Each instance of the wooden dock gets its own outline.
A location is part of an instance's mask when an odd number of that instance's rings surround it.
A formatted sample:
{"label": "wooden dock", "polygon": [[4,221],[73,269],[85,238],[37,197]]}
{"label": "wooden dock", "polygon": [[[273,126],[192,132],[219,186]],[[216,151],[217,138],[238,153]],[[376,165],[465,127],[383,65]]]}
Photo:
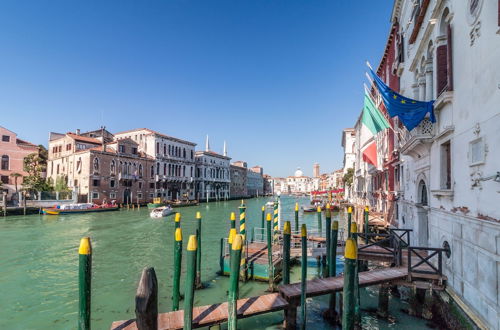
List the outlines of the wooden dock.
{"label": "wooden dock", "polygon": [[[287,306],[287,303],[277,292],[256,297],[239,299],[237,302],[237,309],[238,318],[244,318],[266,313],[282,310]],[[226,322],[228,318],[228,307],[227,302],[193,308],[193,328],[205,327]],[[158,314],[158,330],[171,329],[182,329],[184,325],[184,310],[173,312]],[[135,319],[127,320],[112,322],[111,330],[137,330]]]}
{"label": "wooden dock", "polygon": [[[387,268],[364,272],[359,272],[359,286],[362,287],[370,286],[406,278],[408,274],[407,267],[396,267],[392,268]],[[343,291],[344,276],[336,276],[338,277],[322,278],[318,278],[307,281],[307,288],[306,297],[312,297]],[[289,302],[299,300],[301,293],[301,283],[296,283],[292,284],[279,286],[279,291],[282,297]]]}

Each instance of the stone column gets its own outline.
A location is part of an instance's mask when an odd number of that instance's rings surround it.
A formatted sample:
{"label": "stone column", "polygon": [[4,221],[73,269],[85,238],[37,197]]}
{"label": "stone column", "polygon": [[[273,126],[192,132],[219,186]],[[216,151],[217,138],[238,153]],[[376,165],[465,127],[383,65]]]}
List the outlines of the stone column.
{"label": "stone column", "polygon": [[424,101],[422,100],[426,100],[426,79],[424,74],[421,74],[418,80],[419,90],[419,100]]}
{"label": "stone column", "polygon": [[431,59],[426,62],[425,73],[425,88],[426,86],[425,94],[426,98],[425,100],[429,101],[433,99],[433,63],[432,59]]}

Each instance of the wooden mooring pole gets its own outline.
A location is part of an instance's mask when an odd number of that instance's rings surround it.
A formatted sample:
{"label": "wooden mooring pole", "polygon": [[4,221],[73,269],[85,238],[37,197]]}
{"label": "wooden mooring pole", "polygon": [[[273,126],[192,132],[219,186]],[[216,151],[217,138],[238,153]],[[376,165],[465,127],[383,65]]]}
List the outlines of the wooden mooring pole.
{"label": "wooden mooring pole", "polygon": [[182,255],[182,232],[181,228],[176,228],[175,232],[174,253],[174,266],[173,281],[172,304],[172,310],[175,311],[179,310],[180,292],[180,279],[181,275]]}
{"label": "wooden mooring pole", "polygon": [[301,314],[302,320],[301,329],[306,329],[306,312],[307,308],[306,308],[307,276],[307,229],[305,224],[302,224],[301,231],[301,246],[302,244],[301,267]]}
{"label": "wooden mooring pole", "polygon": [[[330,250],[330,259],[328,267],[329,272],[328,276],[332,277],[336,276],[336,256],[337,252],[338,230],[338,225],[339,225],[337,220],[335,220],[332,225]],[[326,314],[327,318],[331,320],[336,320],[336,294],[335,292],[330,295],[329,303],[329,307]]]}
{"label": "wooden mooring pole", "polygon": [[157,279],[154,268],[144,268],[139,283],[136,294],[135,302],[136,325],[139,330],[158,330],[158,286]]}
{"label": "wooden mooring pole", "polygon": [[290,221],[286,221],[284,225],[283,236],[283,284],[286,284],[285,285],[290,283],[290,255],[291,233],[291,226]]}
{"label": "wooden mooring pole", "polygon": [[330,273],[330,264],[332,263],[331,252],[332,252],[330,246],[331,248],[331,210],[329,202],[326,207],[325,219],[326,227],[325,225],[326,243],[326,263],[328,268],[327,275],[328,277],[332,276]]}
{"label": "wooden mooring pole", "polygon": [[241,258],[242,251],[243,239],[242,235],[238,234],[234,238],[232,243],[230,252],[231,256],[230,267],[230,285],[228,295],[228,330],[237,330],[237,302],[239,294],[239,278]]}
{"label": "wooden mooring pole", "polygon": [[3,215],[5,218],[7,213],[6,210],[7,212],[6,203],[6,193],[4,193],[6,192],[2,193],[2,205],[3,211]]}
{"label": "wooden mooring pole", "polygon": [[263,231],[265,227],[265,206],[262,206],[261,212],[262,210],[261,219],[261,227]]}
{"label": "wooden mooring pole", "polygon": [[79,309],[78,328],[81,330],[90,330],[91,300],[91,280],[92,258],[92,251],[90,239],[88,236],[81,239],[79,249]]}
{"label": "wooden mooring pole", "polygon": [[351,232],[350,227],[351,229],[352,213],[352,208],[350,205],[348,208],[348,222],[347,226],[348,238],[351,238]]}
{"label": "wooden mooring pole", "polygon": [[197,239],[197,253],[196,274],[195,283],[196,289],[200,289],[204,287],[203,286],[201,280],[201,244],[202,228],[201,223],[202,225],[202,219],[201,214],[202,213],[198,212],[196,213],[197,227],[196,233]]}
{"label": "wooden mooring pole", "polygon": [[318,206],[317,209],[318,226],[319,235],[321,236],[322,234],[322,211],[320,206]]}
{"label": "wooden mooring pole", "polygon": [[295,204],[295,232],[298,232],[299,230],[299,205],[297,201]]}
{"label": "wooden mooring pole", "polygon": [[175,221],[175,228],[180,228],[181,217],[181,213],[179,212],[175,214],[174,223]]}
{"label": "wooden mooring pole", "polygon": [[357,261],[357,246],[356,241],[352,238],[348,238],[346,241],[344,257],[345,257],[344,270],[343,302],[342,321],[342,329],[349,330],[354,329],[355,315],[355,294],[354,290],[355,282],[355,269]]}
{"label": "wooden mooring pole", "polygon": [[272,218],[270,213],[268,213],[267,216],[267,240],[268,262],[268,272],[269,286],[269,290],[271,293],[274,289],[274,276],[272,252],[272,230],[271,226]]}
{"label": "wooden mooring pole", "polygon": [[185,287],[184,296],[184,330],[192,330],[193,311],[194,295],[194,290],[196,266],[197,240],[196,235],[191,235],[188,240],[186,260],[187,266]]}
{"label": "wooden mooring pole", "polygon": [[[354,310],[355,324],[358,325],[361,323],[360,297],[359,284],[359,261],[357,258],[356,260],[354,272],[355,273],[354,278],[354,297],[355,305]],[[356,222],[352,222],[354,223],[351,223],[351,230],[350,228],[352,238],[356,243],[357,245],[357,226]]]}

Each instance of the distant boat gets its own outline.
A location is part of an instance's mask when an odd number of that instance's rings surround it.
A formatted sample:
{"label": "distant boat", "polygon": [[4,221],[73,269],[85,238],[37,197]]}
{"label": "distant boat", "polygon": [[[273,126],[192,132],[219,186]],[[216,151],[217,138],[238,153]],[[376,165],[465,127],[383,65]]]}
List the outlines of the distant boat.
{"label": "distant boat", "polygon": [[46,215],[51,215],[68,214],[79,213],[102,212],[111,211],[115,211],[119,209],[118,205],[111,204],[113,205],[105,205],[101,206],[90,203],[80,203],[76,204],[69,204],[55,207],[47,208],[42,208],[42,213]]}
{"label": "distant boat", "polygon": [[272,201],[270,201],[265,204],[267,207],[273,207],[274,206],[274,202]]}
{"label": "distant boat", "polygon": [[307,207],[303,207],[303,212],[310,213],[315,212],[317,211],[317,207],[311,206],[305,206]]}
{"label": "distant boat", "polygon": [[153,218],[159,218],[166,217],[174,213],[175,213],[171,207],[167,206],[162,206],[164,207],[159,207],[152,210],[150,214],[150,217]]}
{"label": "distant boat", "polygon": [[159,207],[166,206],[167,204],[163,202],[161,202],[161,198],[154,198],[153,201],[153,203],[148,203],[147,206],[150,209],[154,209]]}

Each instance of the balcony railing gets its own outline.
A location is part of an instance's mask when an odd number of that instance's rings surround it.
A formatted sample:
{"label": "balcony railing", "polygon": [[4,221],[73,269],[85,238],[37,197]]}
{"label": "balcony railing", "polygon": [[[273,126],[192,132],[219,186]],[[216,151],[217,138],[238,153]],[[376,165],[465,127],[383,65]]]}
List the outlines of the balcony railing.
{"label": "balcony railing", "polygon": [[399,141],[398,146],[402,154],[409,155],[413,157],[421,156],[425,151],[424,149],[428,148],[432,142],[434,135],[434,125],[427,117],[416,127],[409,132],[406,128],[397,128],[396,132],[398,133]]}

